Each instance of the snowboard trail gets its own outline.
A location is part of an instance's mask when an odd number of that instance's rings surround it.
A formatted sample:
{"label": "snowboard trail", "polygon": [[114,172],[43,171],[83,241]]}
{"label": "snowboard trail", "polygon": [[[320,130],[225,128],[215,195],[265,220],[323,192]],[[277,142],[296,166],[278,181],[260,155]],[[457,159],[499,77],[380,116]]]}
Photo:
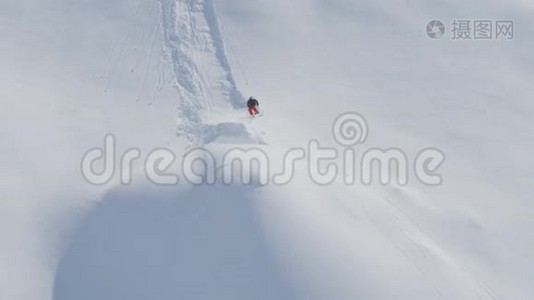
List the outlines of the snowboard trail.
{"label": "snowboard trail", "polygon": [[[194,144],[201,145],[221,141],[227,141],[229,136],[241,139],[242,143],[263,144],[261,138],[243,122],[231,121],[238,110],[244,109],[245,100],[237,87],[227,56],[222,33],[213,0],[160,0],[165,50],[172,65],[176,80],[176,85],[180,98],[178,110],[178,123],[177,130],[178,134],[187,138]],[[227,120],[221,120],[220,116]]]}

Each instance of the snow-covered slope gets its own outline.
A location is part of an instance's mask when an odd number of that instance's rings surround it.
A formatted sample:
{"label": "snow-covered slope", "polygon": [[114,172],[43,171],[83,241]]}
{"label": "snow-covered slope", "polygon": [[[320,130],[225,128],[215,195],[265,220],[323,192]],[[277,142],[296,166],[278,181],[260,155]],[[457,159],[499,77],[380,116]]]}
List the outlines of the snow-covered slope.
{"label": "snow-covered slope", "polygon": [[[239,0],[83,1],[52,0],[0,3],[0,32],[8,41],[1,50],[0,90],[4,105],[0,129],[3,172],[0,211],[0,299],[450,299],[528,299],[534,297],[533,174],[534,161],[528,151],[534,147],[532,92],[534,29],[529,23],[534,7],[527,1],[366,1],[344,0],[247,1]],[[168,147],[178,155],[176,169],[186,150],[201,144],[219,159],[232,147],[261,149],[277,168],[288,148],[307,147],[310,140],[342,150],[332,139],[332,124],[338,115],[351,110],[363,114],[370,128],[367,140],[356,148],[358,155],[371,148],[399,148],[412,160],[425,147],[439,148],[447,157],[439,171],[444,181],[439,187],[421,184],[410,170],[408,186],[344,184],[342,179],[324,187],[312,181],[305,163],[297,165],[295,178],[288,185],[257,185],[257,176],[253,184],[163,187],[142,181],[142,162],[133,164],[138,173],[132,186],[119,186],[118,175],[105,186],[93,187],[84,181],[79,169],[81,157],[91,148],[102,147],[104,135],[111,133],[117,138],[117,153],[136,146],[144,156],[155,148]],[[469,41],[431,40],[425,34],[426,23],[433,19],[464,19],[515,20],[514,40]],[[265,115],[252,121],[245,116],[243,96],[256,95]]]}

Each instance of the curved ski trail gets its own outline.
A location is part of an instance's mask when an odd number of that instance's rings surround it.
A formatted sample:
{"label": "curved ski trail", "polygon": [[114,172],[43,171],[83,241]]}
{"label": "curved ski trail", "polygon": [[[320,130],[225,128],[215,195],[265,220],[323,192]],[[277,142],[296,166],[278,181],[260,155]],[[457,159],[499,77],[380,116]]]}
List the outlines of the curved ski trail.
{"label": "curved ski trail", "polygon": [[227,58],[223,39],[213,0],[161,0],[162,25],[166,50],[176,77],[176,87],[180,96],[180,102],[178,110],[178,134],[186,137],[195,144],[205,144],[215,142],[249,144],[260,144],[264,143],[260,136],[244,122],[238,120],[235,116],[239,114],[244,114],[245,100],[237,88],[231,68]]}

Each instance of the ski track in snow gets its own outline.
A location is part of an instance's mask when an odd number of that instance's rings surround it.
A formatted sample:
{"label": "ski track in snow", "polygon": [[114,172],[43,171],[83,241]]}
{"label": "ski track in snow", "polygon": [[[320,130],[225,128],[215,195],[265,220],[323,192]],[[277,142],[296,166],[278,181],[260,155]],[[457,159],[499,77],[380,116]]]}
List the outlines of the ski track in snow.
{"label": "ski track in snow", "polygon": [[[405,199],[408,195],[400,189],[395,189],[396,193],[389,195],[360,197],[355,193],[350,199],[356,198],[360,199],[358,203],[354,203],[343,194],[335,193],[336,204],[353,217],[363,216],[374,229],[381,235],[396,249],[402,254],[406,261],[421,277],[422,282],[435,292],[435,299],[457,299],[458,297],[468,299],[501,299],[465,262],[449,254],[432,235],[407,212],[390,197]],[[435,266],[447,266],[451,273],[443,273]],[[447,274],[455,274],[455,277],[447,277]],[[466,293],[461,295],[457,293]]]}
{"label": "ski track in snow", "polygon": [[[165,47],[176,78],[176,87],[180,96],[180,103],[178,109],[178,134],[187,137],[193,144],[206,144],[214,142],[232,142],[242,144],[264,144],[263,140],[249,126],[233,117],[237,113],[244,113],[244,99],[237,87],[227,57],[219,22],[215,10],[214,0],[161,0],[162,25]],[[227,120],[215,122],[211,120],[214,114],[228,116]]]}

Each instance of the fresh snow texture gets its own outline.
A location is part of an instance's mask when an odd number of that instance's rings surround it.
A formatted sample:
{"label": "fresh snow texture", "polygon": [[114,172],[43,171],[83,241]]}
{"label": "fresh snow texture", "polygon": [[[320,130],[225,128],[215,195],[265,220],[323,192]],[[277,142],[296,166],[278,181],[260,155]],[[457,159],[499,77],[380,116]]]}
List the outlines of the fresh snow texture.
{"label": "fresh snow texture", "polygon": [[[534,161],[529,150],[534,148],[533,60],[534,30],[530,23],[534,8],[529,1],[317,0],[220,0],[98,1],[32,0],[0,2],[0,34],[5,38],[0,53],[0,91],[3,102],[1,134],[2,185],[0,207],[0,299],[18,300],[267,299],[534,299],[534,208],[533,199]],[[444,182],[438,186],[423,185],[410,170],[408,185],[345,185],[342,179],[324,187],[310,180],[306,160],[295,167],[295,176],[288,185],[258,184],[261,174],[253,169],[251,184],[231,184],[158,186],[145,179],[143,161],[135,161],[133,184],[121,185],[118,174],[104,186],[92,186],[82,177],[79,164],[86,151],[103,145],[104,135],[114,134],[119,157],[129,148],[138,148],[144,158],[152,151],[164,147],[176,152],[176,168],[188,152],[202,146],[220,160],[230,149],[259,149],[266,153],[277,171],[288,149],[307,148],[309,140],[343,151],[332,135],[332,122],[344,112],[358,112],[369,124],[367,141],[355,147],[358,157],[368,148],[401,148],[411,162],[423,148],[439,148],[447,157],[439,170]],[[513,40],[450,40],[450,32],[440,41],[426,37],[426,24],[436,18],[449,26],[454,19],[514,20],[515,36]],[[261,118],[248,118],[244,103],[250,95],[260,100]],[[230,167],[218,164],[217,176]]]}

